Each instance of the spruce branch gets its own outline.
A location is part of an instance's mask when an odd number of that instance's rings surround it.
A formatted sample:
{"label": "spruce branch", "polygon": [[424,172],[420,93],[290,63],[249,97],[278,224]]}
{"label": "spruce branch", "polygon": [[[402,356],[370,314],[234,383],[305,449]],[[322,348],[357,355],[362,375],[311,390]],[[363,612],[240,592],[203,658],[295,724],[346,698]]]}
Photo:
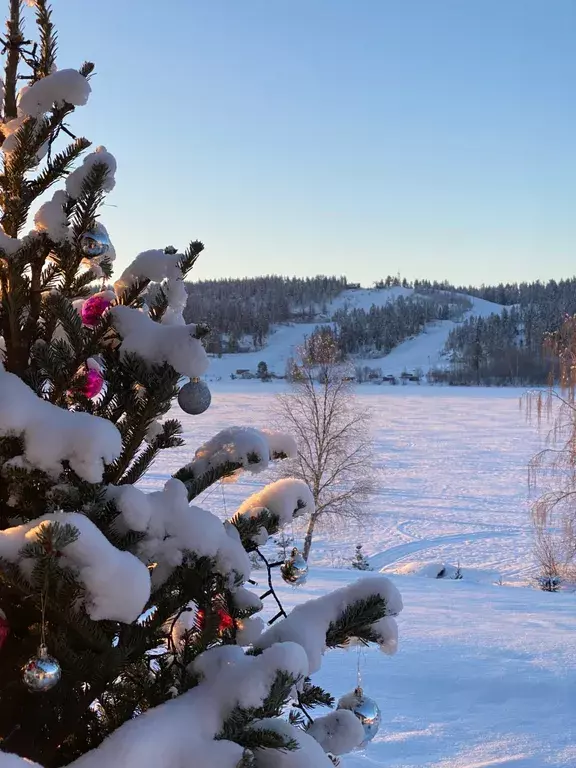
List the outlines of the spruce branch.
{"label": "spruce branch", "polygon": [[20,47],[24,42],[21,26],[21,15],[22,7],[21,0],[10,0],[10,6],[9,17],[7,21],[7,35],[4,46],[7,51],[5,70],[4,85],[5,89],[4,108],[4,117],[5,121],[14,119],[17,115],[16,95],[17,91],[18,66],[20,55]]}
{"label": "spruce branch", "polygon": [[37,58],[34,73],[35,79],[39,79],[48,75],[52,72],[56,61],[57,43],[57,34],[52,19],[52,11],[46,0],[35,0],[36,18],[36,23],[39,31],[40,45],[39,55]]}

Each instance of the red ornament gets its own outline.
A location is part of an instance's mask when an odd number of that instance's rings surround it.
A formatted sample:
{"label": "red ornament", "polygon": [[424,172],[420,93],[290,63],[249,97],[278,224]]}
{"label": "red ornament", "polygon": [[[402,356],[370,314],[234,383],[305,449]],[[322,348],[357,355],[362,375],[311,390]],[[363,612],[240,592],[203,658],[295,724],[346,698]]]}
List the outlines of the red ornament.
{"label": "red ornament", "polygon": [[94,327],[99,323],[104,313],[111,305],[111,301],[104,296],[96,294],[85,301],[81,309],[81,315],[83,324],[89,327]]}
{"label": "red ornament", "polygon": [[2,648],[7,638],[10,633],[10,627],[5,615],[3,611],[0,611],[0,649]]}
{"label": "red ornament", "polygon": [[[219,620],[218,627],[218,633],[221,634],[232,629],[234,626],[234,620],[226,610],[221,608],[217,610],[216,614]],[[199,609],[196,614],[196,623],[199,630],[203,631],[205,627],[205,614],[203,610]]]}
{"label": "red ornament", "polygon": [[86,371],[85,378],[85,382],[81,390],[83,395],[87,398],[94,398],[101,392],[104,381],[102,374],[97,369],[91,368]]}
{"label": "red ornament", "polygon": [[224,632],[230,630],[234,627],[234,621],[228,612],[223,609],[218,609],[218,616],[220,620],[218,630],[220,632]]}

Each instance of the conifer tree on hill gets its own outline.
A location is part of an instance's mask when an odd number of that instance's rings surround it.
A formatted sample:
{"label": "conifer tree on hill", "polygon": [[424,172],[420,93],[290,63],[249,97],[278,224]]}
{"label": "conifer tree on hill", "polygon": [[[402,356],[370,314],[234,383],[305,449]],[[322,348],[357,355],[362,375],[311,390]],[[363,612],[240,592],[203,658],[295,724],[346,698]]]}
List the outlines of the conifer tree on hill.
{"label": "conifer tree on hill", "polygon": [[[201,324],[183,324],[184,280],[203,249],[196,241],[182,254],[170,249],[142,252],[114,283],[110,282],[114,252],[98,216],[105,193],[113,189],[116,161],[103,147],[88,152],[89,141],[73,137],[67,119],[89,99],[92,64],[73,69],[55,69],[56,35],[48,3],[10,1],[5,49],[6,59],[1,134],[3,166],[0,187],[0,768],[74,766],[78,768],[246,768],[332,766],[328,752],[348,752],[362,740],[363,730],[353,713],[343,710],[312,720],[310,709],[332,703],[331,697],[311,682],[325,650],[357,640],[379,644],[388,653],[396,649],[397,631],[393,617],[403,607],[398,592],[383,576],[362,581],[300,606],[287,616],[279,608],[266,627],[259,615],[264,603],[250,587],[250,557],[295,515],[313,511],[310,491],[301,481],[284,479],[248,499],[226,523],[192,503],[208,486],[240,470],[257,471],[295,451],[287,436],[248,428],[228,428],[197,450],[160,491],[146,495],[134,486],[164,449],[182,445],[180,423],[167,415],[182,378],[198,379],[208,367],[202,340],[208,330]],[[26,14],[36,17],[38,45],[25,40],[23,26]],[[56,191],[40,207],[38,198],[54,187]],[[274,603],[274,588],[261,598]],[[18,93],[19,75],[29,77]]]}

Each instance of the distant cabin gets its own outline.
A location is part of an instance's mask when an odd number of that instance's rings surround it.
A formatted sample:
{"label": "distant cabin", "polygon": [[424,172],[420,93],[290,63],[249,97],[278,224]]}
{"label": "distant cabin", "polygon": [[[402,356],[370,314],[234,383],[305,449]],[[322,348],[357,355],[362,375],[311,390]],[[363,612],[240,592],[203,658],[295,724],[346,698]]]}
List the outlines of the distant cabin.
{"label": "distant cabin", "polygon": [[356,290],[361,289],[361,284],[359,283],[347,283],[346,288],[352,290]]}

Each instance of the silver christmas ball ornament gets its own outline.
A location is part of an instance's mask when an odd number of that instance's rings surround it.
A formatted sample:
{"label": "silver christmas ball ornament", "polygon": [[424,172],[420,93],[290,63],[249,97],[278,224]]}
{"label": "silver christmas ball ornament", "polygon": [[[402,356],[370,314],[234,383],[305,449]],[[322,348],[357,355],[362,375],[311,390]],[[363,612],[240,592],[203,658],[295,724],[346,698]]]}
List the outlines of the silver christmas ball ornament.
{"label": "silver christmas ball ornament", "polygon": [[292,585],[297,586],[302,584],[306,581],[308,573],[308,564],[297,548],[293,548],[290,557],[286,559],[280,568],[282,577],[285,582]]}
{"label": "silver christmas ball ornament", "polygon": [[23,681],[27,688],[33,692],[45,692],[57,685],[61,678],[61,667],[57,660],[49,655],[45,645],[40,645],[37,656],[33,657],[22,667]]}
{"label": "silver christmas ball ornament", "polygon": [[358,687],[351,693],[347,694],[340,699],[337,706],[338,709],[346,709],[352,711],[362,725],[364,730],[365,738],[362,746],[371,741],[379,730],[381,719],[381,713],[378,704],[372,699],[364,694],[362,688]]}
{"label": "silver christmas ball ornament", "polygon": [[210,405],[211,401],[211,395],[210,390],[206,383],[197,378],[194,378],[180,389],[178,396],[178,403],[181,409],[185,412],[192,415],[198,415],[206,411]]}
{"label": "silver christmas ball ornament", "polygon": [[104,256],[110,248],[111,243],[106,232],[98,228],[98,229],[88,231],[83,233],[80,238],[80,247],[83,254],[86,258],[91,259]]}

